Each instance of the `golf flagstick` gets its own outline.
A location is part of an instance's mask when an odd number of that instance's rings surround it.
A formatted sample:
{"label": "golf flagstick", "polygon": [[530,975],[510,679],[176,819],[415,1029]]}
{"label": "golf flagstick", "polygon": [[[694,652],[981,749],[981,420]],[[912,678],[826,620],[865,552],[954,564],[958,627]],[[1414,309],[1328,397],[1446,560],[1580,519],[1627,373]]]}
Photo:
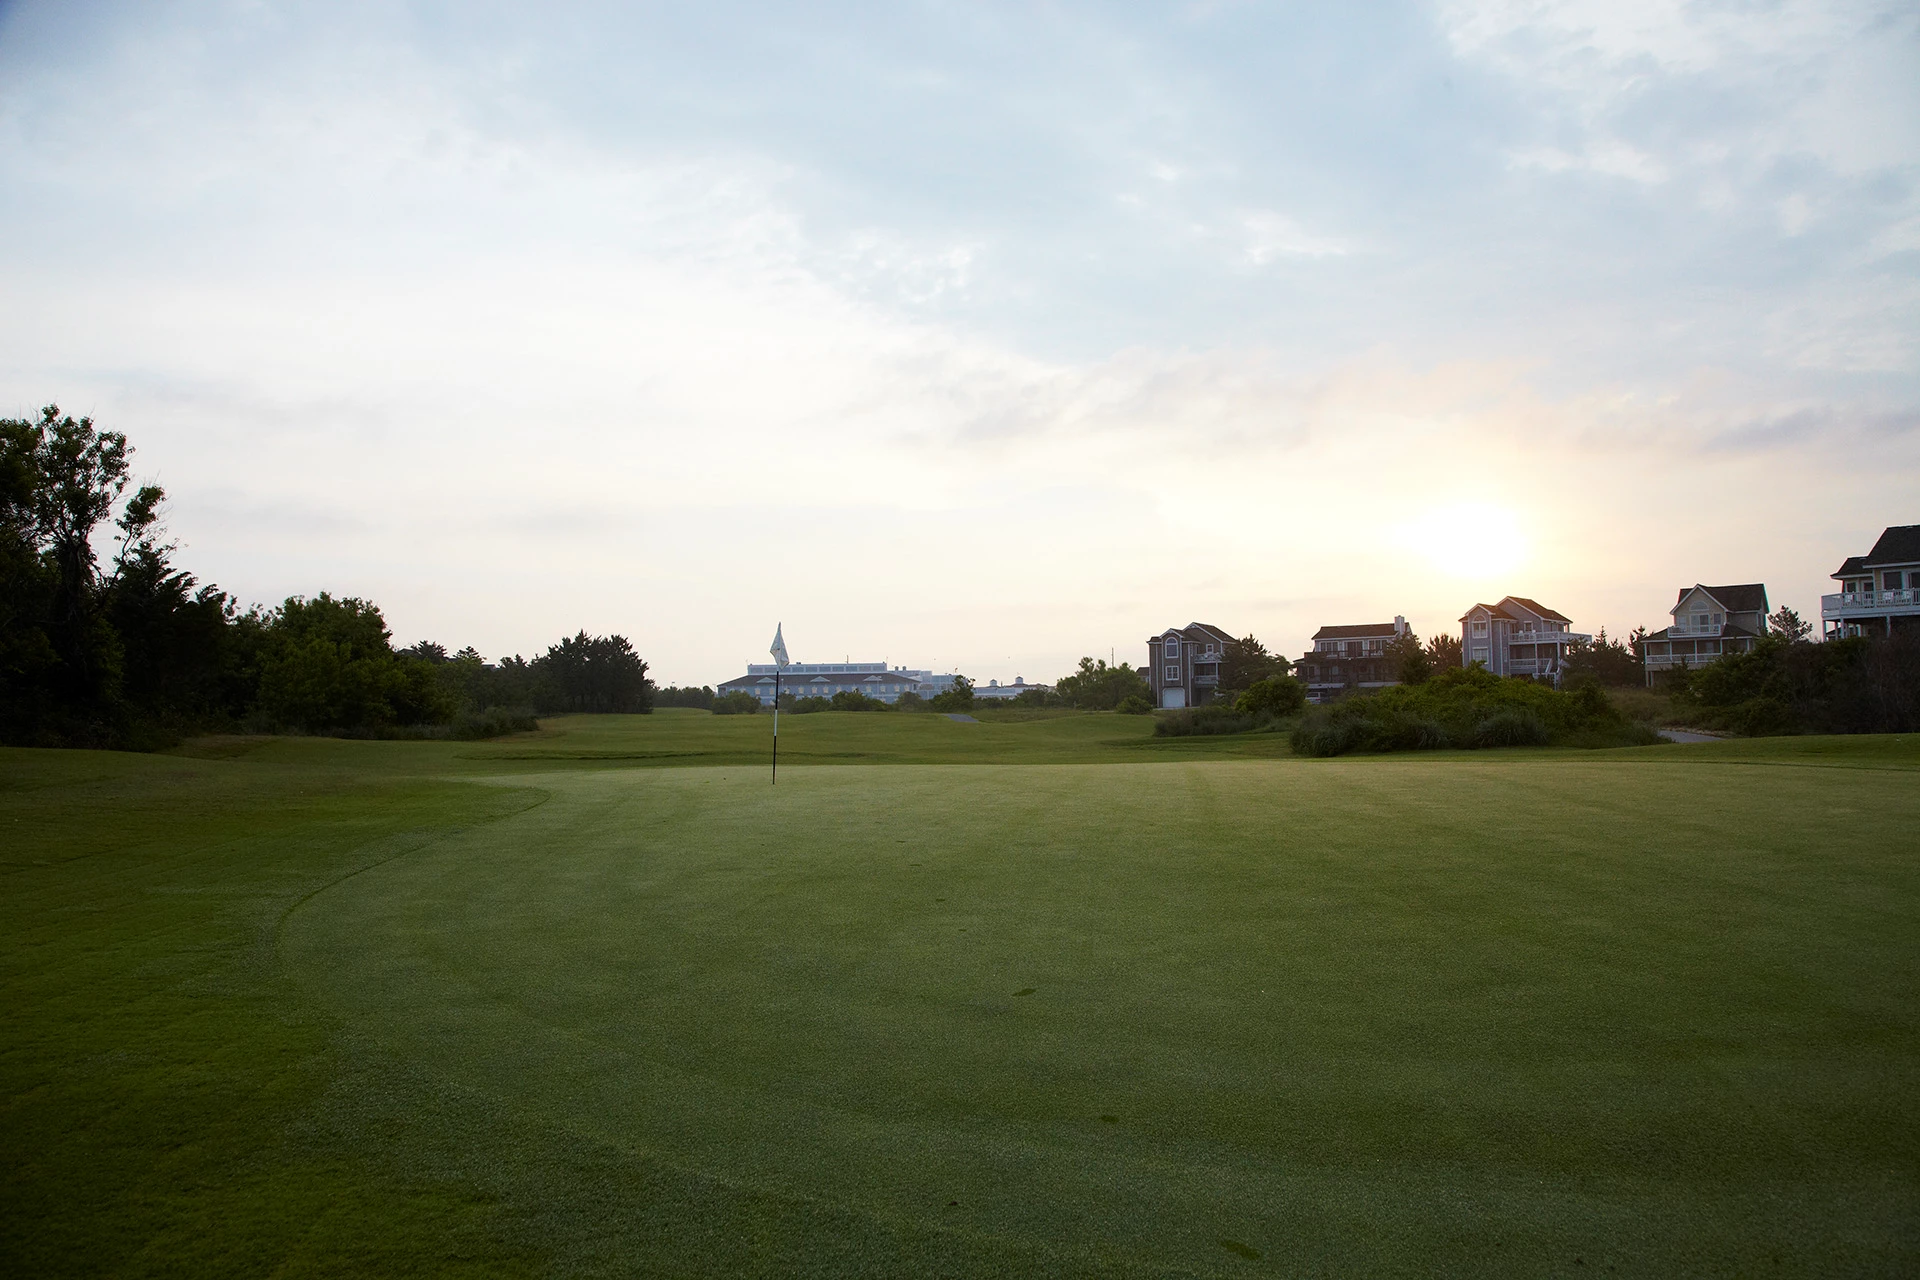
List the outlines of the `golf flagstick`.
{"label": "golf flagstick", "polygon": [[781,673],[790,661],[783,637],[780,623],[777,623],[775,636],[769,651],[775,662],[775,693],[773,723],[772,785],[777,785],[778,721]]}

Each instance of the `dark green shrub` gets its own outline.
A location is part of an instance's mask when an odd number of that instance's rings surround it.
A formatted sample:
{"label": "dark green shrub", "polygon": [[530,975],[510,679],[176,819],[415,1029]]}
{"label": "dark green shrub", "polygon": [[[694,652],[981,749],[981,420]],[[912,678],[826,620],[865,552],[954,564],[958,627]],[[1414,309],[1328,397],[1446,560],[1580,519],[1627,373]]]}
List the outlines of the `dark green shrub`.
{"label": "dark green shrub", "polygon": [[1645,741],[1646,730],[1627,721],[1597,687],[1563,693],[1532,681],[1495,677],[1481,668],[1450,669],[1417,686],[1400,686],[1310,709],[1293,731],[1291,743],[1299,755],[1326,756],[1350,753],[1562,744],[1587,746],[1628,745]]}
{"label": "dark green shrub", "polygon": [[736,690],[714,697],[711,709],[715,715],[754,714],[762,710],[762,704],[756,696],[743,690]]}
{"label": "dark green shrub", "polygon": [[1278,717],[1295,714],[1305,705],[1306,691],[1300,682],[1287,675],[1275,675],[1255,682],[1239,695],[1233,704],[1236,711],[1245,716],[1269,715]]}
{"label": "dark green shrub", "polygon": [[790,709],[796,714],[809,714],[823,712],[833,709],[833,705],[830,699],[820,696],[804,696],[796,699]]}
{"label": "dark green shrub", "polygon": [[538,726],[537,718],[530,708],[514,708],[492,707],[484,710],[463,712],[455,718],[450,728],[449,737],[462,740],[477,740],[536,730]]}
{"label": "dark green shrub", "polygon": [[893,708],[888,704],[859,691],[842,691],[833,695],[829,702],[832,710],[861,712],[870,711],[889,711]]}
{"label": "dark green shrub", "polygon": [[1155,725],[1155,736],[1179,736],[1247,733],[1255,727],[1256,720],[1254,716],[1242,714],[1230,705],[1218,704],[1209,706],[1173,711],[1161,715]]}
{"label": "dark green shrub", "polygon": [[1155,708],[1147,697],[1137,694],[1130,694],[1119,703],[1116,710],[1123,714],[1138,715],[1151,714]]}
{"label": "dark green shrub", "polygon": [[1477,748],[1529,746],[1543,746],[1549,743],[1551,736],[1544,722],[1533,712],[1517,708],[1509,708],[1498,711],[1475,726],[1471,736],[1470,745]]}

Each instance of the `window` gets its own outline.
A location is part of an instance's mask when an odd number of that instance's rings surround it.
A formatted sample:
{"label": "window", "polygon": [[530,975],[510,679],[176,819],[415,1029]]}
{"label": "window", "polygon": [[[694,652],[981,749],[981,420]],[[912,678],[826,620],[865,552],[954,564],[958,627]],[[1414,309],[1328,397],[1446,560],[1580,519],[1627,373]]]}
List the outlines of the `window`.
{"label": "window", "polygon": [[1170,665],[1165,668],[1164,679],[1168,682],[1177,682],[1179,679],[1179,667]]}
{"label": "window", "polygon": [[1886,572],[1884,576],[1884,585],[1886,590],[1901,590],[1903,575],[1899,572]]}
{"label": "window", "polygon": [[1715,626],[1721,626],[1724,622],[1724,616],[1720,613],[1714,613],[1712,616],[1712,624]]}
{"label": "window", "polygon": [[1692,626],[1697,629],[1705,629],[1708,625],[1708,615],[1703,613],[1692,614]]}
{"label": "window", "polygon": [[1168,660],[1179,658],[1180,650],[1180,641],[1175,637],[1169,636],[1163,641],[1164,655]]}
{"label": "window", "polygon": [[1487,622],[1483,620],[1477,620],[1471,623],[1471,634],[1475,636],[1483,636],[1487,635]]}
{"label": "window", "polygon": [[1489,651],[1486,646],[1475,646],[1471,649],[1470,656],[1471,661],[1475,661],[1485,663],[1488,661]]}

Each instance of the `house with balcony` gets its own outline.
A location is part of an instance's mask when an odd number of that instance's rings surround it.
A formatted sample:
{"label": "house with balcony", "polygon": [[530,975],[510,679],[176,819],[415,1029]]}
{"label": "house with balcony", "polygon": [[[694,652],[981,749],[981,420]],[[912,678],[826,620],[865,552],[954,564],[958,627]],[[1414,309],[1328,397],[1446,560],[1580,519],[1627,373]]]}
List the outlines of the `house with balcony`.
{"label": "house with balcony", "polygon": [[1670,611],[1674,624],[1644,637],[1642,655],[1647,685],[1652,686],[1657,675],[1674,668],[1705,665],[1729,653],[1749,651],[1766,633],[1769,608],[1766,590],[1763,584],[1716,586],[1696,585],[1679,589],[1677,602]]}
{"label": "house with balcony", "polygon": [[1179,708],[1203,705],[1214,697],[1219,685],[1220,665],[1231,636],[1220,628],[1195,622],[1184,628],[1173,628],[1148,639],[1147,674],[1155,706],[1162,708]]}
{"label": "house with balcony", "polygon": [[1920,525],[1886,527],[1871,551],[1864,556],[1848,557],[1832,577],[1842,585],[1839,593],[1822,595],[1823,630],[1826,638],[1890,632],[1895,628],[1920,624]]}
{"label": "house with balcony", "polygon": [[1508,596],[1493,604],[1477,604],[1461,617],[1462,664],[1469,667],[1478,661],[1495,675],[1532,678],[1559,684],[1567,653],[1575,643],[1592,642],[1589,634],[1572,632],[1569,618],[1529,598]]}
{"label": "house with balcony", "polygon": [[1306,686],[1308,702],[1321,703],[1330,701],[1348,692],[1373,690],[1399,683],[1399,660],[1387,654],[1395,639],[1409,634],[1405,616],[1396,616],[1391,623],[1330,625],[1321,627],[1312,638],[1312,647],[1295,665],[1295,676]]}

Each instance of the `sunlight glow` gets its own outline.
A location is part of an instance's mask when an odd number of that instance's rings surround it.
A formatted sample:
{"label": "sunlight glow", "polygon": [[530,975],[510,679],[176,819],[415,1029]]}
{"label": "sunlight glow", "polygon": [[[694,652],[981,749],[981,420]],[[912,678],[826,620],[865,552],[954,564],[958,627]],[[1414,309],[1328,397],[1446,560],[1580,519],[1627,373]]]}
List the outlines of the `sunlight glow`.
{"label": "sunlight glow", "polygon": [[1514,572],[1529,560],[1532,544],[1518,515],[1511,509],[1488,503],[1469,503],[1429,509],[1415,522],[1400,527],[1402,544],[1427,559],[1438,571],[1461,580],[1487,580]]}

